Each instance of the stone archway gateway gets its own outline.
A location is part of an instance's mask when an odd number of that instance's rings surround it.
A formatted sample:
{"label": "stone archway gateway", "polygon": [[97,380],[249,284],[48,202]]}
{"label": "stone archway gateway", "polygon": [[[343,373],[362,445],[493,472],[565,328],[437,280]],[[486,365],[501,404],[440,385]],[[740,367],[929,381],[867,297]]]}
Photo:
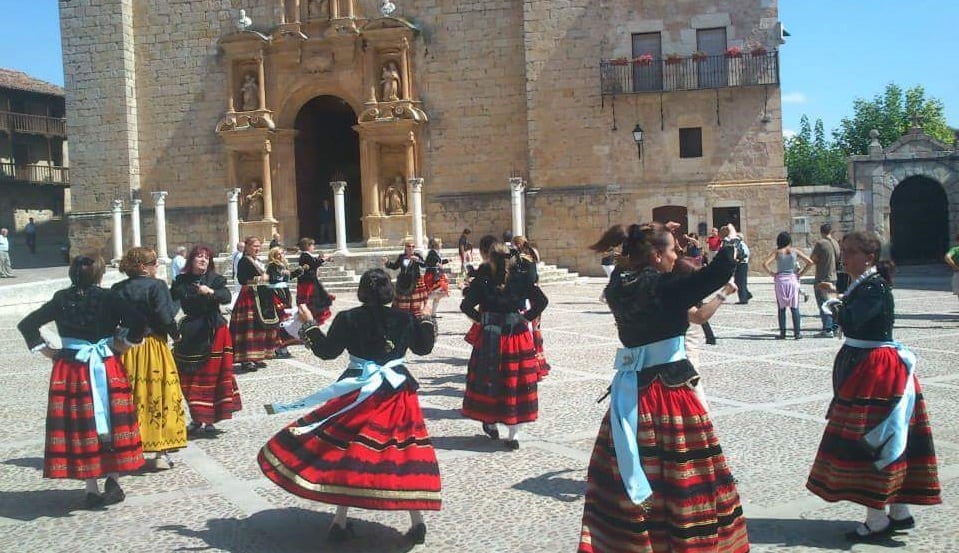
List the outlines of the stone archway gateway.
{"label": "stone archway gateway", "polygon": [[934,180],[924,176],[914,176],[906,179],[897,185],[890,198],[890,237],[892,258],[897,263],[902,264],[939,263],[948,247],[949,239],[949,205],[947,196],[941,185]]}
{"label": "stone archway gateway", "polygon": [[362,195],[359,139],[354,127],[358,119],[349,104],[337,96],[323,95],[310,100],[300,109],[295,121],[296,134],[294,141],[296,192],[296,204],[299,236],[320,238],[320,221],[318,217],[325,199],[332,210],[334,204],[333,193],[329,183],[333,181],[346,181],[345,204],[346,240],[352,242],[363,240],[362,215]]}

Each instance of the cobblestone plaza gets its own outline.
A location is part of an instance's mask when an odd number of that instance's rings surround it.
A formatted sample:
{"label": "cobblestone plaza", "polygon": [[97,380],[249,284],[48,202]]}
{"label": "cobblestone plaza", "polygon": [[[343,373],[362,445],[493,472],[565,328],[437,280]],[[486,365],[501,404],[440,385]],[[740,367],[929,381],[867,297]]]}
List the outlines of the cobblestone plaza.
{"label": "cobblestone plaza", "polygon": [[[98,552],[173,551],[294,553],[311,551],[384,552],[411,551],[402,535],[410,524],[406,513],[351,510],[358,538],[334,548],[324,542],[334,507],[295,498],[263,478],[254,460],[261,445],[293,417],[265,415],[262,404],[301,397],[334,381],[345,365],[345,358],[327,362],[316,359],[302,347],[291,348],[296,357],[238,377],[245,409],[233,420],[219,424],[220,434],[191,440],[172,470],[123,477],[127,501],[98,511],[84,511],[82,482],[41,479],[48,361],[27,351],[14,325],[33,305],[0,308],[0,457],[0,552]],[[934,552],[959,551],[957,492],[953,484],[959,477],[959,407],[952,394],[959,392],[959,354],[954,346],[959,335],[959,302],[945,290],[946,279],[904,279],[897,289],[897,336],[919,355],[918,371],[931,418],[944,490],[944,505],[915,509],[918,528],[891,538],[887,544],[850,546],[843,537],[863,516],[863,508],[849,504],[828,504],[806,491],[803,486],[823,429],[825,410],[831,396],[831,364],[840,340],[811,338],[820,325],[812,302],[802,304],[807,339],[777,341],[772,283],[759,278],[751,287],[756,297],[749,305],[725,305],[713,319],[720,344],[707,348],[700,366],[716,429],[739,486],[754,552],[873,551]],[[439,458],[443,481],[443,510],[426,514],[427,541],[415,551],[450,552],[573,552],[578,541],[586,469],[595,435],[609,402],[596,403],[609,384],[614,351],[619,346],[612,317],[598,298],[601,280],[585,278],[580,284],[546,287],[551,303],[542,320],[548,358],[554,370],[540,386],[540,421],[528,426],[520,450],[513,452],[483,436],[478,422],[463,419],[460,412],[469,347],[462,339],[469,322],[456,311],[458,293],[442,303],[440,315],[440,338],[431,356],[410,359],[409,367],[421,384],[420,399]],[[341,294],[333,308],[346,310],[357,303]]]}

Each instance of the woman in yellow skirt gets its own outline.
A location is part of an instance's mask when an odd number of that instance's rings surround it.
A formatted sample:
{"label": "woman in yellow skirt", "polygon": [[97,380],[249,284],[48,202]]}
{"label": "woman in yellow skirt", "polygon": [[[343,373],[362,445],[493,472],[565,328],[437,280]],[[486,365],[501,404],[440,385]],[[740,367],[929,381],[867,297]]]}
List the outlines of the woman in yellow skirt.
{"label": "woman in yellow skirt", "polygon": [[127,251],[120,263],[120,268],[129,278],[116,284],[112,288],[119,296],[147,319],[148,329],[142,344],[130,348],[123,356],[123,362],[132,390],[138,418],[144,453],[154,453],[153,458],[147,457],[147,465],[157,469],[170,469],[174,464],[168,453],[187,446],[187,433],[179,377],[168,341],[168,335],[177,338],[177,328],[174,320],[175,308],[170,292],[164,282],[156,278],[157,255],[151,248],[135,247]]}

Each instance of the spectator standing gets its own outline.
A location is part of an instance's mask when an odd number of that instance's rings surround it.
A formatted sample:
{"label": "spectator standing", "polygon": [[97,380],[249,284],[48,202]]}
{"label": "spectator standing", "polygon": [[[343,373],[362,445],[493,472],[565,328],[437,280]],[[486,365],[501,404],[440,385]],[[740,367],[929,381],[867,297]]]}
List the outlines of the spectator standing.
{"label": "spectator standing", "polygon": [[269,244],[269,249],[273,250],[272,249],[277,247],[284,248],[282,243],[280,234],[276,232],[272,233],[272,238]]}
{"label": "spectator standing", "polygon": [[945,256],[945,260],[947,264],[953,272],[952,280],[951,282],[953,294],[959,296],[959,234],[957,234],[955,238],[955,245],[949,249]]}
{"label": "spectator standing", "polygon": [[177,276],[182,273],[184,268],[186,265],[186,261],[187,248],[183,246],[178,246],[175,251],[175,255],[172,259],[169,267],[170,275],[170,281],[171,283],[176,280]]}
{"label": "spectator standing", "polygon": [[15,278],[12,272],[12,267],[9,255],[9,249],[8,228],[0,228],[0,278]]}
{"label": "spectator standing", "polygon": [[333,236],[332,227],[334,218],[334,214],[329,200],[323,199],[322,206],[318,214],[319,233],[318,240],[320,244],[327,244],[333,242]]}
{"label": "spectator standing", "polygon": [[707,262],[715,257],[722,245],[722,238],[717,228],[713,227],[711,230],[709,235],[706,239],[708,253],[704,251],[704,261]]}
{"label": "spectator standing", "polygon": [[[827,292],[820,285],[824,283],[837,284],[837,272],[839,267],[840,251],[839,245],[831,235],[832,228],[830,223],[825,223],[820,226],[821,238],[815,244],[810,258],[816,266],[814,283],[814,290],[817,306],[821,306],[828,299]],[[820,313],[822,328],[817,337],[834,337],[836,326],[831,312],[818,309]]]}
{"label": "spectator standing", "polygon": [[465,228],[462,232],[458,240],[458,250],[461,263],[461,267],[460,271],[463,278],[468,273],[467,264],[473,262],[472,253],[473,247],[469,240],[471,233],[471,229]]}
{"label": "spectator standing", "polygon": [[723,227],[722,233],[723,237],[722,242],[732,246],[736,249],[738,262],[734,274],[734,281],[737,287],[738,300],[737,304],[746,305],[753,296],[748,290],[748,273],[749,267],[748,263],[750,252],[743,236],[738,233],[734,225],[731,223]]}
{"label": "spectator standing", "polygon": [[36,254],[36,246],[37,232],[34,218],[30,217],[27,224],[24,228],[24,231],[26,239],[26,244],[31,254]]}

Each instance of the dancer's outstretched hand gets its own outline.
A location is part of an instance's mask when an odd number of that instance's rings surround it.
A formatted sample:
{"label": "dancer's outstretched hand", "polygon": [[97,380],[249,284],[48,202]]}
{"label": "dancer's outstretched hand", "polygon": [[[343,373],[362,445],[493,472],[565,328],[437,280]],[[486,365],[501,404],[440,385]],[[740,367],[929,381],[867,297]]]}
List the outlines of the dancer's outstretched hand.
{"label": "dancer's outstretched hand", "polygon": [[298,304],[298,317],[300,321],[304,323],[315,322],[312,312],[308,308],[307,304]]}

